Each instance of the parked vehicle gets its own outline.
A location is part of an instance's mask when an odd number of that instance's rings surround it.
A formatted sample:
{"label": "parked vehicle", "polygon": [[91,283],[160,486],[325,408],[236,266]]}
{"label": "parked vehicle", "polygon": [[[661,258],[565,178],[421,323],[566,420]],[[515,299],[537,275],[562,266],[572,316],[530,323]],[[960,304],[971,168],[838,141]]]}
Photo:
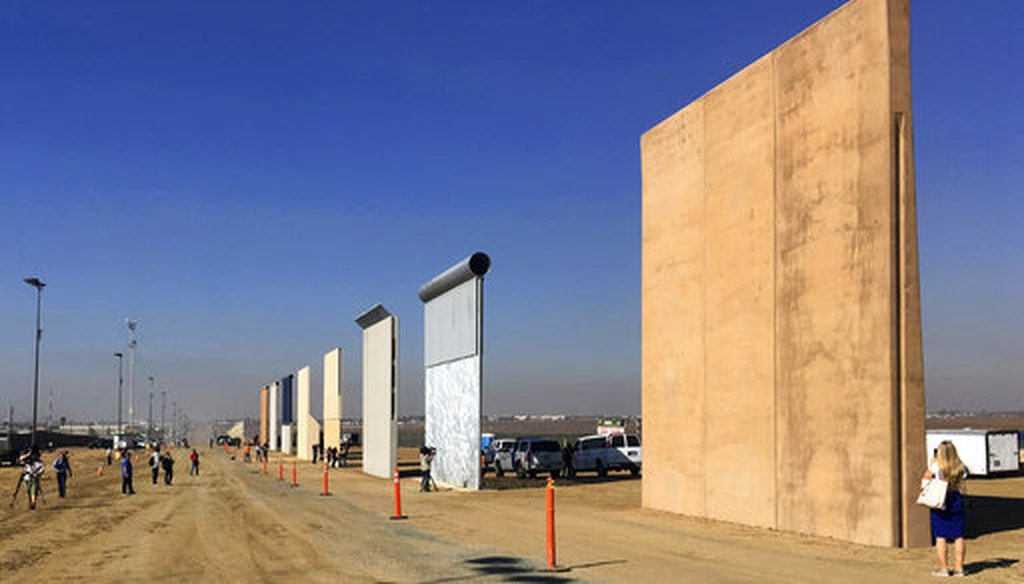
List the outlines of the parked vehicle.
{"label": "parked vehicle", "polygon": [[487,463],[493,465],[497,476],[502,477],[506,471],[510,471],[514,470],[514,465],[513,454],[518,439],[497,439],[492,441],[488,449],[485,454],[485,459]]}
{"label": "parked vehicle", "polygon": [[613,470],[629,471],[633,476],[639,476],[642,465],[642,455],[640,439],[636,434],[614,434],[612,435],[595,435],[583,437],[577,440],[574,446],[572,474],[581,471],[594,471],[600,476],[606,476],[608,471]]}
{"label": "parked vehicle", "polygon": [[513,457],[514,470],[519,477],[535,477],[538,472],[550,473],[552,478],[556,478],[560,472],[563,464],[560,444],[553,439],[543,438],[522,438],[517,441]]}
{"label": "parked vehicle", "polygon": [[927,457],[930,461],[933,452],[940,442],[947,440],[952,442],[970,475],[981,476],[996,474],[1017,472],[1021,467],[1017,432],[1012,430],[991,430],[963,429],[961,430],[928,430],[926,434]]}

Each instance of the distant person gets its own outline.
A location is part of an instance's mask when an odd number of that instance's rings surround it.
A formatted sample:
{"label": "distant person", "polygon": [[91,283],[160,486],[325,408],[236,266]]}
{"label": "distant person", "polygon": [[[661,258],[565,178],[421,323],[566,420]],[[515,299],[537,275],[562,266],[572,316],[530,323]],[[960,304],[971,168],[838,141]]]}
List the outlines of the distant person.
{"label": "distant person", "polygon": [[133,469],[131,461],[131,454],[127,451],[123,451],[121,458],[122,495],[134,495],[135,493],[132,482],[133,476]]}
{"label": "distant person", "polygon": [[573,458],[574,450],[572,445],[565,439],[562,450],[562,458],[563,466],[562,471],[564,477],[573,477],[575,473],[573,466]]}
{"label": "distant person", "polygon": [[189,476],[199,476],[199,456],[196,450],[193,448],[189,456],[190,463]]}
{"label": "distant person", "polygon": [[425,445],[420,448],[420,461],[421,477],[420,492],[429,492],[431,485],[431,471],[432,461],[436,454],[436,449]]}
{"label": "distant person", "polygon": [[320,444],[313,444],[312,447],[312,462],[314,465],[317,463]]}
{"label": "distant person", "polygon": [[65,498],[67,489],[67,480],[73,476],[72,469],[68,457],[68,451],[65,450],[53,461],[52,468],[56,475],[59,495],[60,498]]}
{"label": "distant person", "polygon": [[23,483],[25,486],[30,509],[35,509],[39,498],[41,494],[41,481],[45,468],[39,459],[39,455],[38,450],[34,449],[25,453],[18,459],[23,465],[23,470],[20,476],[10,504],[12,508]]}
{"label": "distant person", "polygon": [[953,576],[964,576],[965,543],[964,538],[964,526],[965,514],[962,490],[968,473],[951,441],[945,440],[934,451],[934,456],[924,474],[923,479],[937,478],[947,482],[948,486],[944,509],[930,509],[931,528],[940,569],[932,574],[936,576],[950,576],[947,558],[949,540],[954,542],[954,567]]}
{"label": "distant person", "polygon": [[151,472],[152,484],[155,485],[158,483],[159,473],[161,462],[161,455],[159,446],[153,450],[153,452],[149,455],[148,462]]}
{"label": "distant person", "polygon": [[250,461],[250,447],[249,443],[245,443],[243,447],[243,452],[244,456],[243,461],[245,463],[249,463]]}
{"label": "distant person", "polygon": [[112,465],[113,459],[113,451],[112,447],[108,447],[106,450],[106,465],[108,466]]}
{"label": "distant person", "polygon": [[164,479],[165,485],[171,485],[173,480],[173,472],[174,460],[169,450],[161,457],[161,462],[164,472]]}
{"label": "distant person", "polygon": [[349,452],[351,447],[351,443],[349,440],[345,440],[342,444],[338,454],[339,462],[340,467],[347,467],[348,459]]}

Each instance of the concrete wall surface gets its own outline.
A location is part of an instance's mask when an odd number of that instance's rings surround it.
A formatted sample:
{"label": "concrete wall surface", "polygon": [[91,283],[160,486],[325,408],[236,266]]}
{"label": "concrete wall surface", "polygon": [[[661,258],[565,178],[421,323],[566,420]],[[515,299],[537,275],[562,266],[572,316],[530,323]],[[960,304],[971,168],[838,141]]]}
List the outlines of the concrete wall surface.
{"label": "concrete wall surface", "polygon": [[294,435],[295,433],[293,424],[282,424],[280,429],[281,433],[281,446],[280,450],[283,454],[290,455],[294,454],[294,444],[295,446]]}
{"label": "concrete wall surface", "polygon": [[909,7],[906,0],[853,0],[648,131],[642,138],[643,211],[642,362],[644,457],[643,506],[675,512],[883,546],[928,545],[927,514],[912,503],[923,467],[924,407],[912,154],[909,63]]}
{"label": "concrete wall surface", "polygon": [[310,404],[311,378],[311,368],[307,366],[298,370],[296,377],[296,433],[297,437],[296,456],[301,460],[312,460],[312,442],[310,438],[310,431],[311,427],[309,422],[311,418]]}
{"label": "concrete wall surface", "polygon": [[271,450],[279,450],[280,446],[279,442],[280,418],[279,404],[280,398],[280,386],[279,382],[274,382],[269,386],[268,413],[269,422],[268,425],[268,445]]}
{"label": "concrete wall surface", "polygon": [[265,386],[259,390],[260,412],[259,443],[264,443],[268,440],[269,412],[269,388]]}
{"label": "concrete wall surface", "polygon": [[363,471],[371,475],[386,478],[392,477],[397,461],[397,381],[396,376],[397,318],[389,316],[363,330],[363,422],[362,433],[363,455]]}
{"label": "concrete wall surface", "polygon": [[341,348],[335,348],[325,354],[323,360],[323,445],[325,449],[340,446],[342,430],[342,396],[341,392],[342,382],[342,352]]}

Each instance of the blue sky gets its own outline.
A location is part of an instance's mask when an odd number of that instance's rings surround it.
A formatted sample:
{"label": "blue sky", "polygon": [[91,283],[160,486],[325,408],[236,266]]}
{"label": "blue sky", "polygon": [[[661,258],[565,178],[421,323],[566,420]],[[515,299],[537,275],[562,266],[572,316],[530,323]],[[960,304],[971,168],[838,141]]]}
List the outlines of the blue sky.
{"label": "blue sky", "polygon": [[[841,4],[822,1],[698,3],[529,2],[510,4],[463,2],[316,3],[312,2],[9,2],[0,5],[0,371],[0,402],[27,416],[30,406],[34,293],[20,278],[36,274],[45,281],[41,417],[52,389],[58,417],[113,417],[117,351],[125,349],[127,315],[141,319],[136,411],[145,414],[145,379],[149,374],[196,418],[252,412],[257,387],[309,363],[318,385],[322,354],[334,346],[344,348],[346,413],[358,413],[359,331],[352,318],[379,301],[400,317],[401,411],[422,410],[422,313],[416,287],[453,262],[479,249],[494,259],[487,281],[485,412],[638,413],[640,401],[640,201],[639,134]],[[1022,314],[1024,91],[1020,70],[1024,3],[915,2],[912,12],[914,108],[928,408],[1024,409]]]}

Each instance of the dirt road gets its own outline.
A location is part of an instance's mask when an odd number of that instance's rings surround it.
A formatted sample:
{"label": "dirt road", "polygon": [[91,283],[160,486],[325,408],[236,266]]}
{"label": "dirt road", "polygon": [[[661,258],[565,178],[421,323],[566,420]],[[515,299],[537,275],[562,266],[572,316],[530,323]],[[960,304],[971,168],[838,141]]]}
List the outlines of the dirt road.
{"label": "dirt road", "polygon": [[[607,582],[931,582],[932,551],[879,549],[639,510],[640,481],[625,479],[557,487],[558,563],[572,569],[561,573],[544,573],[544,492],[541,487],[472,493],[449,491],[425,494],[416,492],[416,478],[402,479],[405,522],[388,521],[393,506],[391,481],[366,477],[357,469],[331,470],[331,497],[321,497],[322,470],[306,461],[298,463],[299,488],[278,480],[276,456],[264,476],[259,465],[230,460],[222,451],[202,449],[201,477],[188,477],[185,450],[176,450],[176,479],[173,486],[151,485],[144,461],[136,464],[136,496],[120,496],[118,469],[106,466],[104,477],[96,476],[101,452],[76,449],[71,458],[76,471],[68,499],[58,500],[52,476],[44,485],[48,503],[30,513],[23,498],[0,512],[0,581],[28,581],[323,582],[584,581]],[[1024,478],[971,482],[978,536],[968,542],[969,561],[978,582],[1023,582],[1024,574]],[[0,485],[14,486],[18,469],[0,469]],[[285,459],[286,479],[290,477],[291,459]]]}

